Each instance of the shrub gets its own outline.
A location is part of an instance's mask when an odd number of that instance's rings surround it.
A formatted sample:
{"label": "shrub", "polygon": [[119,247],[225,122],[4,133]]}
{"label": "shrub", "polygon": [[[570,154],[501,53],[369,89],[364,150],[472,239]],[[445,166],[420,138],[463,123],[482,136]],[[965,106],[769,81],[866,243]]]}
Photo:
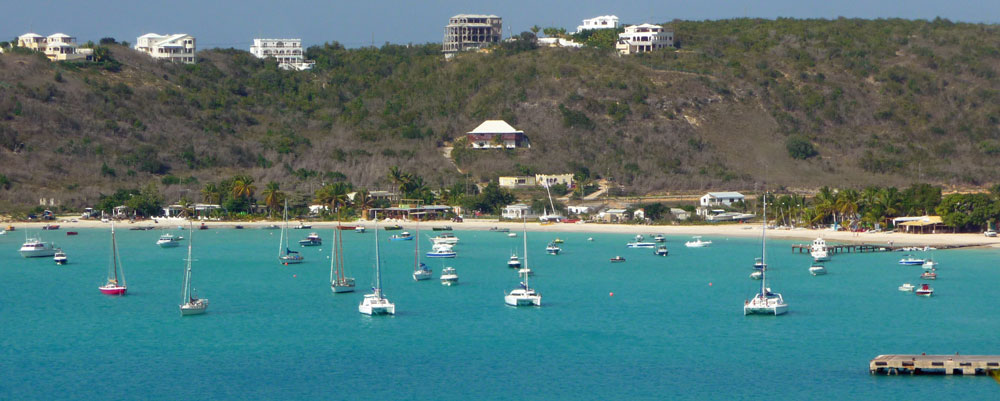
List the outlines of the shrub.
{"label": "shrub", "polygon": [[795,159],[806,160],[819,154],[814,147],[811,142],[804,138],[796,136],[787,138],[786,143],[786,148],[790,156]]}

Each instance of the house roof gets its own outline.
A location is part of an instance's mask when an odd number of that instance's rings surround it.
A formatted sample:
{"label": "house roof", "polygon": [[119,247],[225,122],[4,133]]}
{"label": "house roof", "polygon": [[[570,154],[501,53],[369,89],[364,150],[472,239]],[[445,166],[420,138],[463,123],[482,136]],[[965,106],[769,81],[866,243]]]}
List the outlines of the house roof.
{"label": "house roof", "polygon": [[744,195],[738,192],[710,192],[705,196],[710,196],[716,198],[744,198]]}
{"label": "house roof", "polygon": [[628,27],[635,28],[662,28],[662,26],[661,25],[657,25],[646,23],[642,23],[644,24],[636,25],[632,25]]}
{"label": "house roof", "polygon": [[38,34],[32,33],[27,33],[20,36],[19,35],[19,39],[36,38],[40,38],[44,36]]}
{"label": "house roof", "polygon": [[498,16],[494,15],[471,14],[470,14],[459,14],[452,17],[450,18],[499,18]]}
{"label": "house roof", "polygon": [[159,34],[153,33],[149,33],[139,36],[139,39],[146,38],[157,38],[162,37],[164,36]]}
{"label": "house roof", "polygon": [[62,33],[54,33],[56,34],[49,35],[48,38],[72,38],[72,36]]}
{"label": "house roof", "polygon": [[519,133],[523,134],[523,131],[518,130],[502,120],[486,120],[468,134],[487,134],[510,133]]}
{"label": "house roof", "polygon": [[939,216],[923,216],[913,220],[904,222],[899,224],[901,226],[912,226],[921,227],[933,225],[938,224],[943,224],[943,219]]}

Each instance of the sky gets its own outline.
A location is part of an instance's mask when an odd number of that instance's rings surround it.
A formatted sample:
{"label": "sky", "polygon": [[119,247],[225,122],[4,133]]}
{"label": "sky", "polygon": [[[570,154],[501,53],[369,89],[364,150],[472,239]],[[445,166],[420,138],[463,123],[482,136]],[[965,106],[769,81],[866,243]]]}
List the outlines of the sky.
{"label": "sky", "polygon": [[931,19],[939,16],[954,21],[997,24],[1000,19],[1000,0],[911,0],[907,1],[851,0],[830,1],[802,0],[748,1],[744,0],[642,1],[577,0],[573,1],[522,0],[358,1],[176,0],[168,2],[131,2],[104,0],[50,1],[41,0],[32,2],[6,1],[0,13],[0,40],[10,40],[28,31],[44,35],[60,32],[77,37],[80,42],[110,37],[134,43],[137,36],[151,32],[162,34],[185,33],[196,36],[198,49],[218,47],[248,49],[254,37],[301,38],[305,47],[336,41],[350,48],[372,45],[441,42],[448,17],[457,14],[493,14],[502,17],[505,34],[527,31],[532,25],[562,27],[572,32],[583,19],[607,14],[617,15],[622,23],[665,22],[673,20],[708,20],[747,17],[772,19],[780,17],[833,19],[837,17]]}

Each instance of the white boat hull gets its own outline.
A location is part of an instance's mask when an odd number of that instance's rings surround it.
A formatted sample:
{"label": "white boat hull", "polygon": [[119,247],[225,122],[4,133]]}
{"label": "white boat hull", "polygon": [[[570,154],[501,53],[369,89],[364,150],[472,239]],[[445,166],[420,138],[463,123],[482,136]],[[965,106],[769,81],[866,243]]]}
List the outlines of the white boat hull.
{"label": "white boat hull", "polygon": [[455,258],[458,254],[454,252],[429,252],[424,255],[429,258]]}
{"label": "white boat hull", "polygon": [[773,315],[775,316],[783,314],[787,312],[788,306],[778,294],[770,295],[766,297],[759,294],[751,300],[746,302],[744,306],[744,315],[758,314],[763,315]]}
{"label": "white boat hull", "polygon": [[170,248],[179,246],[179,243],[175,241],[171,241],[159,242],[158,240],[157,245],[162,248]]}
{"label": "white boat hull", "polygon": [[505,298],[505,303],[510,306],[541,306],[541,297],[536,295],[534,296],[528,296],[507,295]]}
{"label": "white boat hull", "polygon": [[353,292],[355,289],[355,280],[352,278],[345,278],[345,281],[336,281],[336,280],[331,283],[331,289],[333,293],[342,293]]}
{"label": "white boat hull", "polygon": [[25,258],[42,257],[53,257],[56,251],[52,248],[44,248],[40,249],[36,248],[30,249],[24,249],[23,247],[20,251],[21,256]]}
{"label": "white boat hull", "polygon": [[825,268],[821,267],[810,267],[809,270],[810,274],[814,276],[821,275],[825,275],[827,272]]}
{"label": "white boat hull", "polygon": [[419,270],[415,272],[414,272],[412,276],[413,276],[414,280],[419,281],[427,280],[432,278],[432,271],[428,270]]}
{"label": "white boat hull", "polygon": [[199,300],[185,304],[180,306],[181,315],[184,316],[202,314],[206,311],[208,303],[208,299],[199,299]]}
{"label": "white boat hull", "polygon": [[457,275],[448,275],[444,276],[441,276],[440,280],[441,280],[442,285],[444,285],[448,286],[457,285],[459,280]]}
{"label": "white boat hull", "polygon": [[395,305],[384,298],[379,299],[369,294],[365,298],[361,304],[359,304],[359,312],[366,315],[394,315],[395,311]]}

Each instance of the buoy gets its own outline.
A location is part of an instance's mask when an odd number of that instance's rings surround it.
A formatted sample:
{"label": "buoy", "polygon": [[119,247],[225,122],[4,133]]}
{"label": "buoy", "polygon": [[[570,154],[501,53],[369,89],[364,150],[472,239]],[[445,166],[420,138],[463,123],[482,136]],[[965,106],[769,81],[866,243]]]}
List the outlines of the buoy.
{"label": "buoy", "polygon": [[609,296],[613,297],[614,295],[614,293],[613,292],[609,292]]}
{"label": "buoy", "polygon": [[713,285],[711,281],[709,284],[709,286],[712,286]]}
{"label": "buoy", "polygon": [[297,274],[293,274],[293,278],[297,278]]}

